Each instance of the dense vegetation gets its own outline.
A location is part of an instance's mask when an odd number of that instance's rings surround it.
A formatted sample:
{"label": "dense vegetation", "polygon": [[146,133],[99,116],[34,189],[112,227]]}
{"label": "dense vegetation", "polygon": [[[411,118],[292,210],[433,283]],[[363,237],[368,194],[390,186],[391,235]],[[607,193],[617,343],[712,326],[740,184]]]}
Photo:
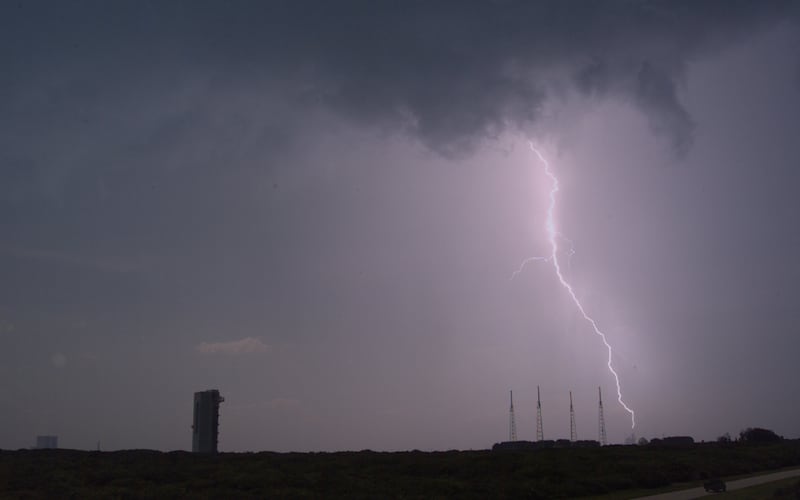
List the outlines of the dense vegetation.
{"label": "dense vegetation", "polygon": [[162,453],[151,451],[90,452],[67,450],[34,450],[0,451],[0,497],[49,498],[133,498],[144,497],[255,498],[266,497],[429,498],[433,497],[490,498],[504,497],[541,498],[575,497],[636,488],[653,488],[681,482],[748,473],[800,464],[800,439],[772,443],[704,443],[686,447],[624,446],[499,452],[471,451],[381,453],[368,451],[331,453],[226,453],[215,456],[201,456],[183,452]]}

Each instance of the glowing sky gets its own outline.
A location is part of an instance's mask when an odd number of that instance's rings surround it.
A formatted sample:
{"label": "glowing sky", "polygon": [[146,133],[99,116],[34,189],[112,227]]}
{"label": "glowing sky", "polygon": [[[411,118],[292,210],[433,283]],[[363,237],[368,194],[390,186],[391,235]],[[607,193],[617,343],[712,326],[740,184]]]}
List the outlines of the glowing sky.
{"label": "glowing sky", "polygon": [[536,385],[541,387],[545,438],[569,438],[569,390],[573,392],[579,439],[597,439],[597,387],[602,385],[609,442],[622,442],[630,432],[630,416],[615,400],[605,349],[546,262],[531,262],[510,281],[525,258],[549,254],[546,221],[551,183],[527,143],[533,140],[559,177],[558,224],[577,252],[560,263],[580,302],[608,336],[627,403],[636,410],[637,436],[688,435],[707,440],[755,425],[800,438],[799,308],[800,190],[800,11],[796,2],[765,1],[535,2],[508,0],[477,2],[238,2],[7,2],[0,5],[0,310],[0,449],[29,447],[37,434],[57,434],[63,447],[189,449],[192,392],[216,387],[222,392],[221,450],[484,449],[508,436],[508,391],[513,388],[518,436],[535,437]]}

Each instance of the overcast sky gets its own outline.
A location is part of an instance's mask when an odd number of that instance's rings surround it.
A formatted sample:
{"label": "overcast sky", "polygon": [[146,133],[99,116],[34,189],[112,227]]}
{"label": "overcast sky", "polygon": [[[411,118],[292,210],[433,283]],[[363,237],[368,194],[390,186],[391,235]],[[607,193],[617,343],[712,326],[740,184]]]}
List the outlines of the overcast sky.
{"label": "overcast sky", "polygon": [[538,147],[561,182],[555,211],[564,275],[611,344],[625,402],[636,412],[636,436],[688,435],[707,440],[755,425],[800,438],[800,290],[800,139],[800,8],[796,2],[678,1],[367,1],[169,1],[3,2],[0,6],[0,266],[0,449],[30,447],[38,434],[56,434],[65,448],[190,450],[193,392],[217,387],[222,394],[220,449],[294,451],[483,449],[508,437],[508,390],[514,390],[519,439],[535,439],[536,387],[541,386],[545,438],[569,438],[569,394],[573,391],[579,439],[597,439],[597,386],[603,387],[609,442],[621,442],[632,433],[629,416],[617,401],[604,347],[558,280],[551,262],[533,261],[511,280],[524,259],[550,253],[545,223],[551,183],[527,141]]}

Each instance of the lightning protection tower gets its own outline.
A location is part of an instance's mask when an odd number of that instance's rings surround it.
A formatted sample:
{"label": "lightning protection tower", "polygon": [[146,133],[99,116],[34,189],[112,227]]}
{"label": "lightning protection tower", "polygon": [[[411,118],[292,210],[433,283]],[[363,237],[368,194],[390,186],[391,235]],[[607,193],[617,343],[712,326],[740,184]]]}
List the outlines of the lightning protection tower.
{"label": "lightning protection tower", "polygon": [[599,426],[599,441],[601,446],[605,446],[607,444],[606,431],[604,419],[603,407],[602,398],[601,388],[598,386],[599,404],[598,424]]}
{"label": "lightning protection tower", "polygon": [[513,401],[513,391],[510,391],[510,397],[509,430],[509,441],[517,441],[517,436],[515,420]]}
{"label": "lightning protection tower", "polygon": [[572,396],[572,391],[569,392],[570,396],[570,441],[574,443],[577,439],[575,416],[573,405]]}
{"label": "lightning protection tower", "polygon": [[543,441],[543,426],[541,409],[540,390],[538,385],[537,387],[537,410],[536,433],[536,441]]}

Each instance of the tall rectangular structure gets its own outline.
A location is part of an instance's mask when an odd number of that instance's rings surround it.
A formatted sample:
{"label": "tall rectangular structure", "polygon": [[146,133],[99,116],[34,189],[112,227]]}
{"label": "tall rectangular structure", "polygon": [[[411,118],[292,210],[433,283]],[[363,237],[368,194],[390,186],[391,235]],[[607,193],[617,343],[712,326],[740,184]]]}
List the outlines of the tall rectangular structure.
{"label": "tall rectangular structure", "polygon": [[219,420],[219,409],[220,403],[224,401],[218,390],[214,389],[194,393],[194,415],[192,428],[193,432],[192,441],[192,451],[198,453],[216,453],[218,444]]}
{"label": "tall rectangular structure", "polygon": [[41,435],[37,436],[36,443],[36,449],[54,449],[58,448],[58,436],[50,435]]}

